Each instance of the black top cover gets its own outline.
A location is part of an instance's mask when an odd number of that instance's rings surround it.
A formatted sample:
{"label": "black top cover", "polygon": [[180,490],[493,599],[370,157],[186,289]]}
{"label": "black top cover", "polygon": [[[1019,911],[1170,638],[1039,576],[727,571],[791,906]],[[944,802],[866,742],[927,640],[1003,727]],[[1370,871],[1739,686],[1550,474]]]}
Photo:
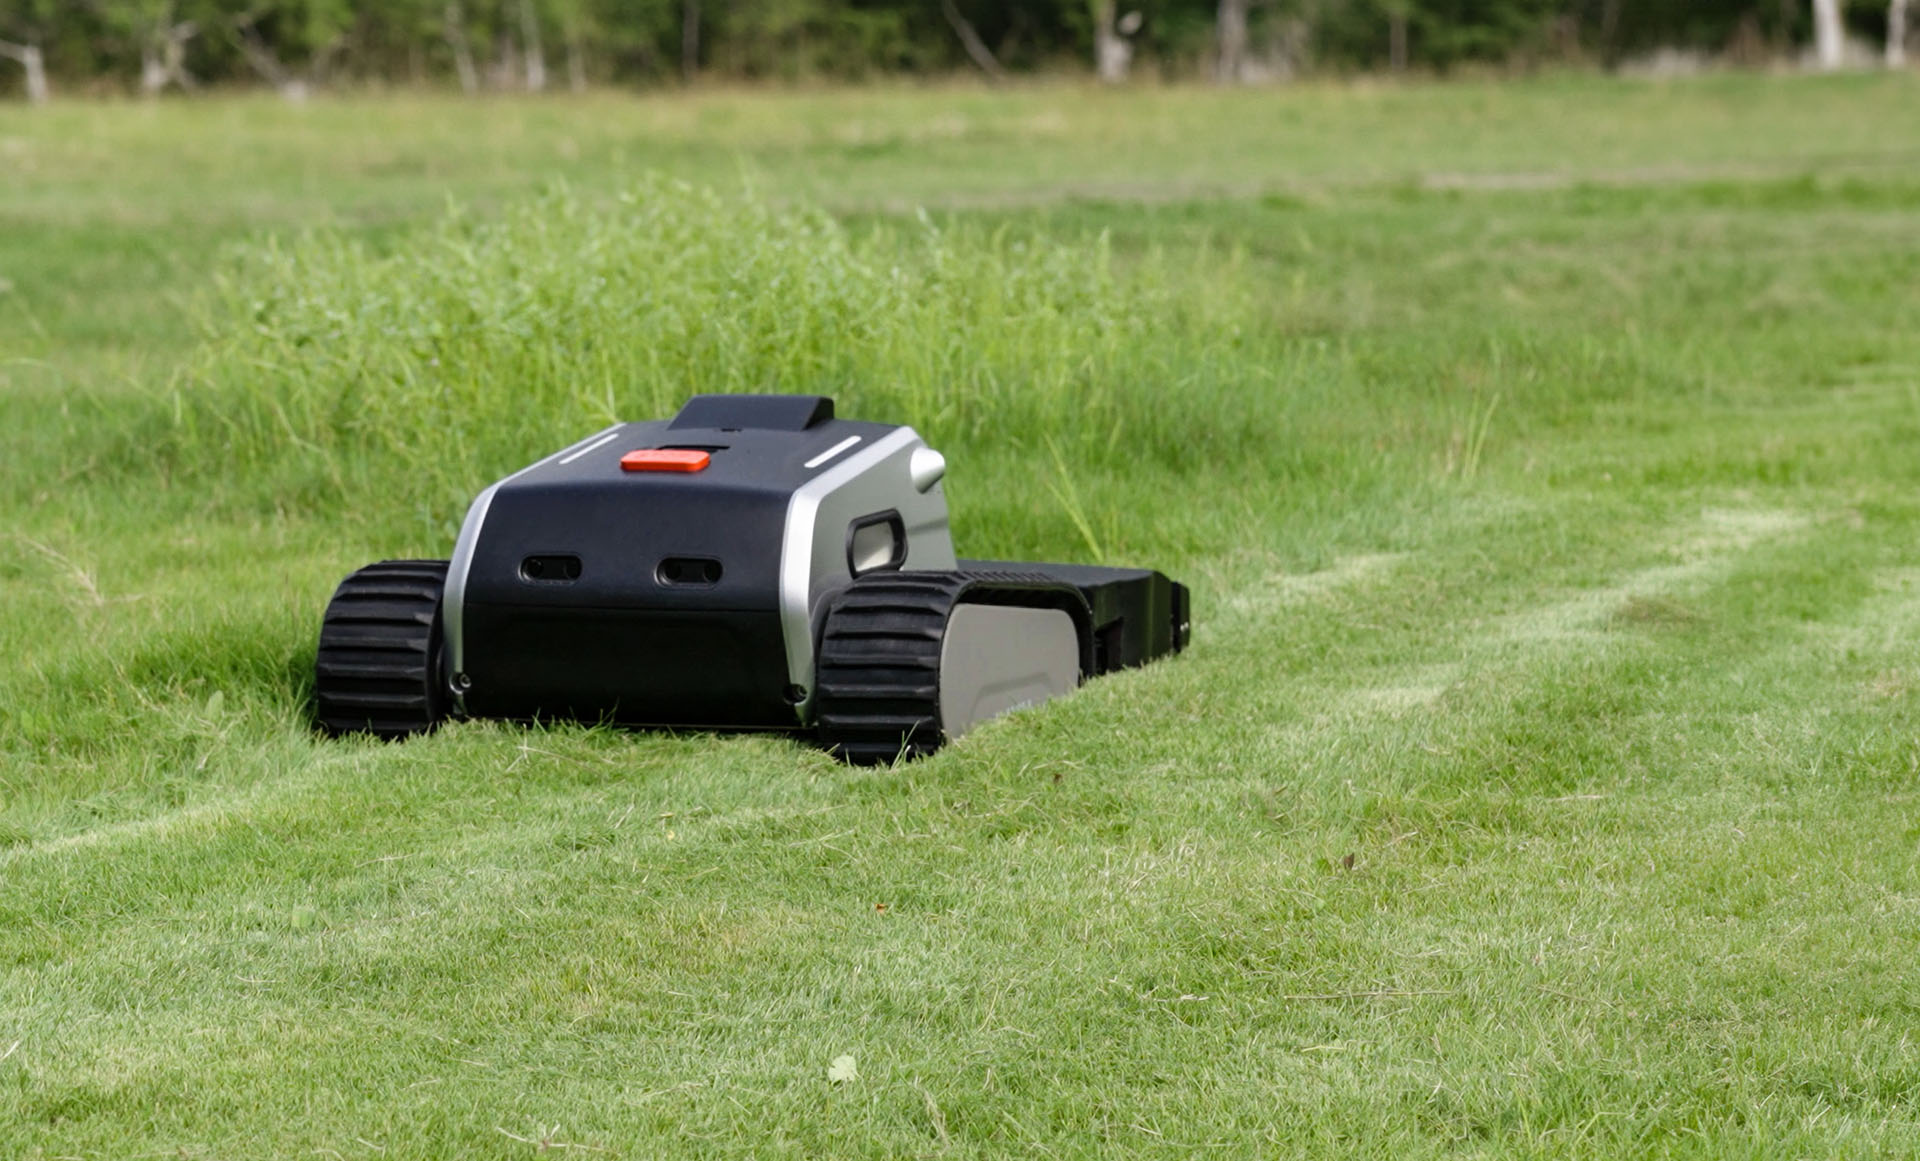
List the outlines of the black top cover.
{"label": "black top cover", "polygon": [[670,427],[739,430],[803,431],[834,418],[834,405],[831,397],[802,395],[708,395],[692,396],[671,422]]}

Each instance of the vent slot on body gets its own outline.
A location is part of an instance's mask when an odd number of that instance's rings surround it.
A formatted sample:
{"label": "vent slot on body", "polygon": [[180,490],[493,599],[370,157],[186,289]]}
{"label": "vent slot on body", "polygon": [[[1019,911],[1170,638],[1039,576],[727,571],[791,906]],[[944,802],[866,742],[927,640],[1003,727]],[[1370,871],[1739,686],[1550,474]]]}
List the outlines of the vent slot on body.
{"label": "vent slot on body", "polygon": [[721,562],[711,558],[685,557],[671,557],[662,560],[656,570],[656,579],[661,585],[678,586],[703,586],[717,584],[723,574]]}

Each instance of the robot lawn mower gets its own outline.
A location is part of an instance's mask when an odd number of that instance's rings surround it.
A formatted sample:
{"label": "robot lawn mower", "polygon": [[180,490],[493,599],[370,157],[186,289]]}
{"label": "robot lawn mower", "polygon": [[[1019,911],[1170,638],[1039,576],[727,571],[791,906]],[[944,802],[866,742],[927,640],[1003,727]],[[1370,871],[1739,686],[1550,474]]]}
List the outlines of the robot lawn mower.
{"label": "robot lawn mower", "polygon": [[448,716],[581,720],[635,726],[804,731],[847,761],[875,762],[928,753],[985,718],[1072,691],[1082,680],[1180,651],[1189,639],[1189,590],[1153,570],[955,559],[941,483],[947,463],[909,427],[836,419],[829,397],[712,394],[693,397],[672,420],[617,424],[485,488],[469,509],[450,560],[389,560],[356,571],[338,587],[324,614],[315,672],[318,721],[328,733],[400,737],[430,730]]}

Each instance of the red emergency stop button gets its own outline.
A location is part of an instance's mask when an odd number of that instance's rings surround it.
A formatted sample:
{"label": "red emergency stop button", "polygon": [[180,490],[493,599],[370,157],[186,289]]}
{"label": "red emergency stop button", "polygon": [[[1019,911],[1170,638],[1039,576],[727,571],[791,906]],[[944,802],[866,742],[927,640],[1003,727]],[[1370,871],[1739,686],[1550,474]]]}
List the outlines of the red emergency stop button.
{"label": "red emergency stop button", "polygon": [[621,459],[620,463],[623,470],[631,472],[643,471],[688,473],[701,471],[709,465],[710,455],[705,451],[686,449],[642,449],[627,452]]}

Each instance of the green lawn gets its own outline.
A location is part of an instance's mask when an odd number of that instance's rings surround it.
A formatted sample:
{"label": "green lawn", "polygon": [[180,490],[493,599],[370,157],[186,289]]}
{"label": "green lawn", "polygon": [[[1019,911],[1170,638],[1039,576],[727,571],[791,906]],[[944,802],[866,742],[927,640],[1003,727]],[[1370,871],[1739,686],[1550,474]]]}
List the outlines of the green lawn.
{"label": "green lawn", "polygon": [[[1888,1156],[1920,1153],[1920,326],[1920,77],[1717,77],[1669,85],[1568,78],[1260,90],[918,89],[469,101],[423,98],[0,107],[0,1135],[0,1153],[28,1157]],[[306,705],[319,612],[338,577],[376,557],[447,553],[466,499],[489,480],[608,422],[669,412],[690,390],[820,390],[858,417],[910,422],[948,453],[957,545],[967,555],[1152,564],[1195,586],[1192,650],[993,723],[925,762],[851,770],[792,740],[465,723],[399,746],[315,738]]]}

